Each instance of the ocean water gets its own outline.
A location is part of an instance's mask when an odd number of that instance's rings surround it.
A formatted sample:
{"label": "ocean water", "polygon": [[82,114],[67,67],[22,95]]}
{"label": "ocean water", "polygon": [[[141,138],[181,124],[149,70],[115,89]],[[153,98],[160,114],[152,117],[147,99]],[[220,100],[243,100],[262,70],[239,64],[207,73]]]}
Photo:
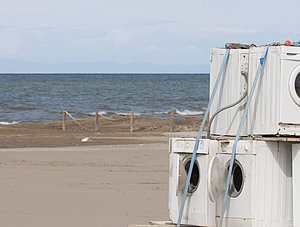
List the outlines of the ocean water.
{"label": "ocean water", "polygon": [[62,110],[65,109],[75,117],[84,117],[93,115],[97,111],[105,115],[109,115],[114,113],[121,114],[127,114],[133,109],[137,115],[144,113],[159,117],[163,117],[168,115],[172,111],[176,113],[180,116],[199,116],[203,114],[207,105],[209,88],[209,74],[0,74],[0,124],[9,124],[34,122],[60,120],[62,116]]}

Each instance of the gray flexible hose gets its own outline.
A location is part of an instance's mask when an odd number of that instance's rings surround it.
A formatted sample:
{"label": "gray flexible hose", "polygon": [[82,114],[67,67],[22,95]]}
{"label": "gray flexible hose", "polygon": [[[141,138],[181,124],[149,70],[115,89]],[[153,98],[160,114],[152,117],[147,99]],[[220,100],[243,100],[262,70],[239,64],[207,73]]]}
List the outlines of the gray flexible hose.
{"label": "gray flexible hose", "polygon": [[[246,89],[243,95],[240,99],[233,103],[229,105],[222,108],[213,114],[209,121],[207,132],[207,138],[210,138],[210,134],[211,128],[212,123],[215,117],[221,112],[232,107],[233,107],[241,102],[247,95],[248,87],[248,83],[247,84]],[[247,75],[249,75],[245,72],[242,72],[242,75],[245,76],[247,83],[248,81],[247,79]]]}

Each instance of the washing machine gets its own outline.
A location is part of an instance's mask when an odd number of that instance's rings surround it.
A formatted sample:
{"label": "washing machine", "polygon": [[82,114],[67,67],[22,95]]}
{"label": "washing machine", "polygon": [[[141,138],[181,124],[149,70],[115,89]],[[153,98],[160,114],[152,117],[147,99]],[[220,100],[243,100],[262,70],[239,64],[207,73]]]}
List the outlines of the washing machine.
{"label": "washing machine", "polygon": [[[281,135],[286,136],[291,135],[300,136],[300,51],[300,47],[282,46],[273,46],[269,48],[258,84],[249,109],[248,120],[248,134],[253,135]],[[261,57],[265,47],[254,47],[250,49],[249,58],[249,86],[252,86]]]}
{"label": "washing machine", "polygon": [[[286,142],[272,142],[249,140],[243,140],[238,142],[236,153],[236,158],[233,167],[232,177],[230,182],[229,195],[227,202],[226,211],[224,216],[223,227],[293,227],[293,201],[291,158],[291,144]],[[209,170],[209,192],[211,200],[216,202],[216,207],[217,225],[220,226],[220,218],[222,214],[227,177],[231,156],[232,148],[234,141],[219,141],[219,152],[212,159],[210,166],[214,167]],[[226,179],[222,179],[224,175],[223,173],[220,178],[223,185],[216,184],[213,176],[218,175],[213,172],[220,169],[224,169],[226,173]]]}
{"label": "washing machine", "polygon": [[[216,111],[237,101],[247,92],[247,78],[249,61],[248,63],[249,49],[231,49],[226,67],[225,68],[218,87],[215,98],[210,110],[209,117],[210,119]],[[247,97],[245,97],[239,104],[218,114],[213,121],[211,126],[210,133],[213,135],[226,135],[235,136],[237,132],[245,107]],[[211,95],[221,67],[226,51],[224,48],[212,48],[210,51],[210,95]],[[241,134],[242,135],[246,135],[247,129],[245,125]]]}
{"label": "washing machine", "polygon": [[[215,202],[210,201],[207,188],[207,173],[208,167],[211,157],[215,155],[218,148],[218,142],[215,140],[201,139],[199,142],[199,146],[197,152],[195,162],[193,167],[191,179],[181,223],[182,224],[197,226],[216,226],[215,217]],[[177,223],[183,199],[185,185],[195,143],[195,138],[172,138],[170,141],[169,186],[169,218],[173,223]]]}

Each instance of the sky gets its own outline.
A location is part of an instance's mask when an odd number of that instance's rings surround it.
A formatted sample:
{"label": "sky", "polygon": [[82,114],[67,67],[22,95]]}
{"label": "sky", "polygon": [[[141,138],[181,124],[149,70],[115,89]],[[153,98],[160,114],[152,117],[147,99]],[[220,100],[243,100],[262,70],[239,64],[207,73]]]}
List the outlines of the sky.
{"label": "sky", "polygon": [[263,44],[277,41],[284,42],[288,39],[292,41],[300,41],[300,23],[298,19],[298,14],[300,7],[300,1],[271,1],[255,0],[249,1],[225,0],[150,0],[30,0],[0,0],[0,60],[7,59],[13,59],[52,64],[67,62],[100,62],[105,61],[123,63],[141,62],[164,65],[201,65],[209,63],[209,49],[213,47],[223,47],[225,43],[232,42]]}

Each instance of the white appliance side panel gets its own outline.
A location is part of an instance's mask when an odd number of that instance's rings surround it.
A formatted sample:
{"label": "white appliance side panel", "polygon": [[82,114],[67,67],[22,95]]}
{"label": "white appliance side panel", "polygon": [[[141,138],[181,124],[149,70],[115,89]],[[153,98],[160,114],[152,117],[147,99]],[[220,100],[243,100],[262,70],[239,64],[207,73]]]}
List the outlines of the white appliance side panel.
{"label": "white appliance side panel", "polygon": [[300,144],[293,144],[292,147],[292,153],[293,157],[292,161],[293,171],[293,205],[294,223],[294,227],[296,227],[300,226]]}
{"label": "white appliance side panel", "polygon": [[256,205],[255,226],[264,227],[274,226],[277,227],[292,227],[293,223],[292,216],[292,180],[291,157],[291,143],[286,143],[258,141],[255,149],[257,149],[256,166],[256,184],[254,188],[255,190]]}
{"label": "white appliance side panel", "polygon": [[[278,125],[280,109],[280,86],[281,82],[280,73],[281,68],[280,65],[280,47],[270,47],[265,62],[265,66],[261,72],[259,80],[249,109],[248,118],[248,134],[252,135],[271,134],[276,134],[278,130]],[[260,63],[260,59],[264,50],[264,47],[260,47],[256,48],[250,48],[249,71],[249,77],[248,88],[249,94],[256,75],[258,67]]]}
{"label": "white appliance side panel", "polygon": [[[244,76],[242,76],[241,71],[245,71],[248,72],[248,54],[249,50],[231,50],[230,53],[227,65],[223,74],[213,103],[210,112],[210,117],[218,110],[224,107],[237,101],[244,93],[247,85],[246,80]],[[238,128],[243,112],[246,99],[244,99],[241,103],[236,106],[226,110],[218,114],[214,120],[211,129],[211,134],[220,135],[236,135]],[[225,54],[226,50],[219,48],[211,49],[210,55],[210,95],[211,95],[221,67]],[[241,135],[245,135],[246,131],[246,125]]]}
{"label": "white appliance side panel", "polygon": [[[210,64],[210,98],[212,93],[212,92],[220,70],[225,54],[226,50],[224,49],[219,49],[213,48],[215,49],[211,49]],[[222,97],[222,94],[226,92],[225,87],[226,83],[225,82],[228,75],[227,73],[227,69],[225,69],[225,73],[223,74],[219,84],[219,88],[218,88],[215,96],[214,101],[212,104],[209,115],[210,117],[222,106],[227,102],[227,97]],[[225,132],[226,128],[225,116],[224,115],[220,115],[215,118],[211,128],[211,133],[215,134],[223,132]],[[229,62],[232,61],[229,55]]]}

